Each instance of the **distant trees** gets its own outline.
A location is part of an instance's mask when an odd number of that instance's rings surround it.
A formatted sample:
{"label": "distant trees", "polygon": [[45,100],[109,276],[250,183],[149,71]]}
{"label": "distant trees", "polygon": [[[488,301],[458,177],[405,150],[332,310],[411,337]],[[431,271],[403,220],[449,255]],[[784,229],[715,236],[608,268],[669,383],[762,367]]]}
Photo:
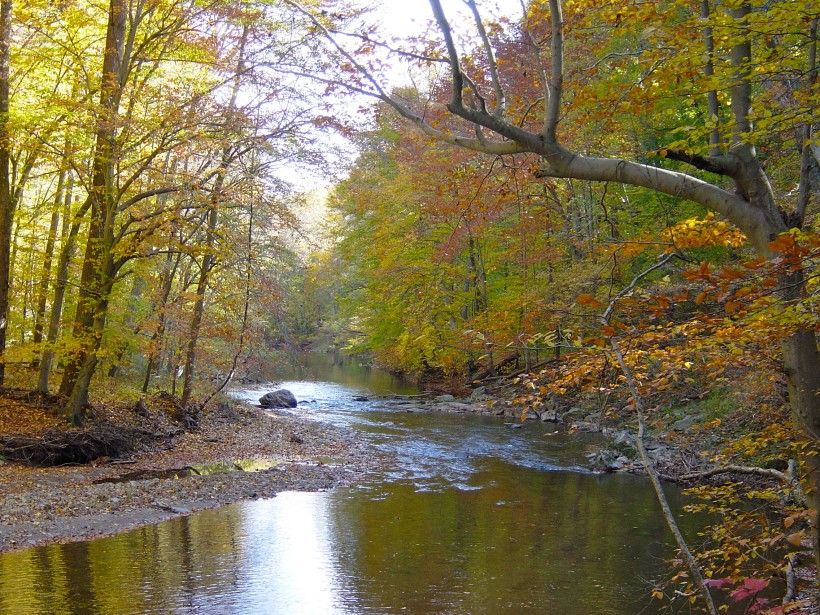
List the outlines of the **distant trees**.
{"label": "distant trees", "polygon": [[[575,182],[597,182],[605,186],[597,211],[615,241],[622,237],[622,228],[607,206],[613,191],[625,192],[625,185],[644,189],[657,200],[688,201],[720,215],[740,229],[760,258],[782,259],[771,243],[784,233],[816,228],[816,197],[820,183],[820,153],[815,132],[820,94],[817,78],[817,7],[808,2],[710,2],[620,3],[543,1],[524,4],[521,16],[486,20],[480,3],[469,1],[455,29],[440,0],[429,0],[437,34],[420,44],[381,40],[378,31],[351,19],[347,28],[294,2],[287,3],[323,37],[342,70],[329,69],[315,76],[330,87],[376,98],[431,139],[505,160],[535,157],[532,169],[547,193],[574,193],[574,202],[594,203]],[[799,426],[816,443],[820,437],[820,366],[815,319],[806,315],[782,339],[783,373],[788,383],[789,401]],[[426,70],[432,78],[414,93],[388,91],[381,80],[384,55]],[[795,309],[814,296],[805,283],[814,274],[798,267],[782,272],[777,291],[785,310]],[[576,210],[564,219],[569,227],[588,235]],[[820,479],[815,455],[805,459]],[[569,204],[564,197],[554,199],[559,208]],[[633,200],[629,208],[641,215]]]}
{"label": "distant trees", "polygon": [[[694,202],[720,214],[739,227],[762,256],[771,256],[768,245],[778,234],[804,225],[820,174],[812,111],[818,104],[816,55],[817,15],[810,4],[776,3],[755,9],[748,1],[712,12],[707,2],[695,13],[687,2],[672,3],[676,8],[639,4],[622,7],[577,1],[566,15],[560,0],[529,4],[519,23],[505,22],[512,32],[505,36],[499,23],[486,28],[476,2],[468,3],[474,23],[472,46],[460,51],[448,18],[439,0],[430,1],[440,38],[429,43],[433,53],[401,48],[396,55],[428,66],[446,63],[450,76],[432,83],[429,96],[415,99],[386,91],[379,80],[378,40],[357,50],[344,47],[347,40],[369,40],[368,32],[344,33],[294,2],[290,2],[327,40],[349,74],[328,72],[318,77],[336,87],[376,97],[432,138],[475,151],[498,156],[535,154],[540,162],[537,174],[548,186],[558,179],[628,184]],[[806,430],[820,438],[820,363],[814,331],[799,330],[784,341],[783,354],[793,408]],[[656,142],[637,156],[629,156],[629,132],[636,130],[654,138]],[[803,292],[803,272],[796,272],[781,284],[786,301]],[[772,143],[778,153],[764,160],[759,153],[761,143]],[[706,175],[681,171],[663,161],[676,161]],[[687,97],[693,106],[686,109],[673,101],[676,96]],[[650,116],[659,127],[656,131],[641,124]],[[609,155],[596,156],[585,153],[599,148]]]}

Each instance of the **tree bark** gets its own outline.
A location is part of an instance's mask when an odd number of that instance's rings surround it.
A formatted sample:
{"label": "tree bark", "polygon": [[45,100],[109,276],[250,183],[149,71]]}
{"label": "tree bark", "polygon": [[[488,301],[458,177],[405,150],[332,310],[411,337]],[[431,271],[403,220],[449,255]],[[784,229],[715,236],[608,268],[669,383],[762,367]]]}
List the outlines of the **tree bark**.
{"label": "tree bark", "polygon": [[[43,337],[45,316],[47,305],[47,299],[50,282],[53,256],[61,210],[63,206],[63,193],[65,185],[66,173],[64,167],[59,174],[54,204],[51,215],[49,230],[47,238],[41,275],[38,286],[38,294],[33,333],[33,341],[37,346],[42,343]],[[32,362],[32,367],[37,368],[39,364],[39,357],[35,357]]]}
{"label": "tree bark", "polygon": [[167,305],[173,283],[175,273],[178,266],[181,255],[177,255],[176,263],[173,263],[173,258],[169,251],[166,261],[162,276],[162,280],[160,296],[155,306],[155,310],[159,316],[159,321],[157,327],[152,336],[150,346],[145,375],[141,391],[147,393],[152,375],[160,357],[165,331],[167,319],[166,313]]}
{"label": "tree bark", "polygon": [[[214,248],[219,206],[221,200],[225,178],[231,160],[230,147],[227,143],[223,146],[219,168],[217,172],[208,213],[205,252],[197,284],[196,299],[190,327],[185,362],[181,402],[183,406],[187,405],[192,395],[198,338],[204,313],[205,298],[210,272],[215,262]],[[249,30],[247,23],[243,28],[239,44],[239,50],[232,92],[228,107],[227,119],[231,120],[236,107],[240,76],[243,72],[245,49]]]}
{"label": "tree bark", "polygon": [[221,197],[225,172],[227,168],[227,157],[223,155],[223,162],[224,166],[216,180],[212,198],[212,202],[207,214],[207,223],[205,251],[197,283],[196,296],[190,327],[185,359],[183,379],[183,389],[181,400],[183,407],[187,405],[192,395],[198,338],[204,313],[205,298],[209,280],[210,272],[215,262],[213,251],[218,220],[218,202]]}
{"label": "tree bark", "polygon": [[76,247],[76,238],[82,224],[82,220],[87,210],[85,207],[78,211],[69,227],[69,220],[73,188],[73,175],[69,174],[66,187],[63,216],[63,223],[61,231],[62,243],[56,271],[54,293],[52,301],[48,327],[45,343],[40,358],[37,391],[47,394],[49,390],[49,377],[55,353],[55,345],[58,338],[63,311],[63,307],[67,287],[69,266]]}
{"label": "tree bark", "polygon": [[12,193],[10,171],[11,146],[9,127],[9,93],[11,20],[12,16],[12,0],[0,0],[0,386],[4,385],[5,373],[5,355],[8,321],[11,245],[11,235],[15,205]]}
{"label": "tree bark", "polygon": [[74,339],[79,343],[79,350],[66,367],[59,392],[69,398],[65,411],[76,425],[84,421],[90,382],[97,364],[97,353],[101,344],[109,298],[115,275],[112,250],[114,242],[114,220],[116,212],[115,157],[116,126],[122,89],[121,76],[127,17],[126,0],[110,0],[108,22],[100,89],[100,113],[97,120],[91,187],[89,195],[91,214],[88,239],[85,252],[73,332]]}
{"label": "tree bark", "polygon": [[[787,381],[789,401],[795,422],[816,444],[820,439],[820,369],[820,354],[818,354],[817,337],[813,329],[801,328],[782,341],[783,363]],[[816,569],[816,580],[820,584],[820,522],[816,511],[820,510],[820,456],[810,453],[802,460],[806,481],[813,489],[813,506],[815,513],[813,535]],[[782,299],[787,302],[799,299],[805,291],[804,271],[800,270],[792,274],[783,276],[780,281]]]}

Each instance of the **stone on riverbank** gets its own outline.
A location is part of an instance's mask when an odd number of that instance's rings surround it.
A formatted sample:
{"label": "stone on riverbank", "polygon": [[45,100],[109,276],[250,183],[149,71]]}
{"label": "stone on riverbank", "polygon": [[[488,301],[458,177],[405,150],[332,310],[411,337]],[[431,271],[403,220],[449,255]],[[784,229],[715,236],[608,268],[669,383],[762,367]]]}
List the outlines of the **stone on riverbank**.
{"label": "stone on riverbank", "polygon": [[293,393],[285,389],[281,389],[264,394],[259,400],[260,405],[264,408],[293,408],[297,407],[297,401]]}

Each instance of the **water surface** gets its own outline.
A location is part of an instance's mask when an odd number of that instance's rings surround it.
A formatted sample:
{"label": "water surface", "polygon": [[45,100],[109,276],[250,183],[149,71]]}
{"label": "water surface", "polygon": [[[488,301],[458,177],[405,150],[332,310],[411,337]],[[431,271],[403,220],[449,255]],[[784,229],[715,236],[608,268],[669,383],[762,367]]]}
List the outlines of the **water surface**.
{"label": "water surface", "polygon": [[[647,596],[653,580],[663,576],[674,550],[648,482],[641,477],[593,474],[585,469],[585,455],[595,443],[596,437],[556,434],[554,426],[531,423],[513,430],[495,418],[420,413],[415,399],[354,401],[353,396],[415,391],[386,374],[358,366],[327,365],[314,358],[308,373],[284,375],[278,385],[290,388],[303,403],[294,412],[322,421],[352,427],[373,446],[396,456],[395,466],[367,477],[360,486],[319,493],[284,493],[271,500],[246,502],[181,518],[104,539],[0,555],[0,613],[262,613],[307,614],[456,613],[655,614],[663,610]],[[254,401],[271,386],[235,391],[236,396]],[[676,509],[681,505],[675,489],[669,494]]]}

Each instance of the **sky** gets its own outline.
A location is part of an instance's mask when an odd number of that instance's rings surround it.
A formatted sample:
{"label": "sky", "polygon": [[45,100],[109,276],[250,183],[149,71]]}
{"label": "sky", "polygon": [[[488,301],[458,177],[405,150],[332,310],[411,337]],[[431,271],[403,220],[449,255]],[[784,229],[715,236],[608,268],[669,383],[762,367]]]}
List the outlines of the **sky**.
{"label": "sky", "polygon": [[[367,22],[377,25],[379,40],[403,39],[423,33],[429,28],[434,28],[432,10],[427,0],[359,0],[356,5],[373,7]],[[336,178],[318,176],[304,168],[294,167],[282,170],[282,177],[293,184],[299,190],[310,194],[308,201],[310,205],[300,217],[308,229],[317,230],[325,216],[325,201]],[[475,32],[472,15],[463,0],[442,0],[444,11],[455,33],[470,36]],[[479,9],[485,21],[503,15],[516,19],[522,15],[521,0],[478,0]],[[407,66],[399,62],[392,62],[382,74],[382,84],[388,89],[410,83]],[[347,159],[342,165],[351,163],[355,158],[357,151],[341,137],[328,134],[327,138],[341,150],[340,156]],[[373,99],[363,96],[352,95],[345,98],[345,105],[354,112],[361,106],[371,104]]]}

